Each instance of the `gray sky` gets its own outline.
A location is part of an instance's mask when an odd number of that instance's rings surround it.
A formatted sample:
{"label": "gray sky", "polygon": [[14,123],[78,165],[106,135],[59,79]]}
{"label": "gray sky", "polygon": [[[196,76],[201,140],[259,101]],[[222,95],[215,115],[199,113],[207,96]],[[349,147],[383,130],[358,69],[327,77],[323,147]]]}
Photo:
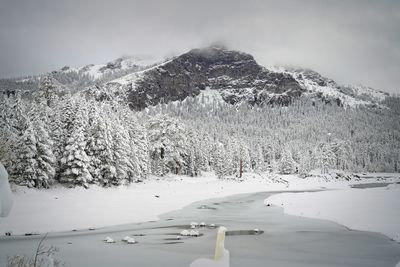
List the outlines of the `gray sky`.
{"label": "gray sky", "polygon": [[111,0],[0,0],[0,77],[20,76],[58,69],[65,65],[76,66],[109,61],[123,55],[170,55],[182,52],[195,47],[204,46],[217,41],[224,42],[229,48],[241,50],[253,54],[258,62],[264,65],[285,64],[309,67],[341,83],[359,83],[390,92],[400,92],[400,1],[333,1],[326,0],[322,1],[300,0],[294,1],[262,0],[230,1],[206,0],[161,0],[155,1]]}

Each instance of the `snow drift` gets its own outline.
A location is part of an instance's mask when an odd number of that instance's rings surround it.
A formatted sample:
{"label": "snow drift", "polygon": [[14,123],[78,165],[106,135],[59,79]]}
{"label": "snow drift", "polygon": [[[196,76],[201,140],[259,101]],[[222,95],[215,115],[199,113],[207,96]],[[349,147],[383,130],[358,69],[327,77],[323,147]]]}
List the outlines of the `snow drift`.
{"label": "snow drift", "polygon": [[6,170],[2,164],[0,162],[0,217],[6,217],[10,212],[13,205],[13,201],[12,194],[8,180],[8,174]]}

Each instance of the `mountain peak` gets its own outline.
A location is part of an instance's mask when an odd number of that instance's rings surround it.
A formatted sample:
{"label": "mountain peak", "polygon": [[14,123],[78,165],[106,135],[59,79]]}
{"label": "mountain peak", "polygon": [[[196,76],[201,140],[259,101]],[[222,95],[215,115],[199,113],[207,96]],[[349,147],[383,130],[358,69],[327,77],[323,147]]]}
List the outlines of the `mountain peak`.
{"label": "mountain peak", "polygon": [[134,109],[142,109],[150,105],[155,105],[161,102],[182,100],[189,96],[198,96],[203,89],[217,90],[225,101],[231,104],[244,103],[260,105],[270,103],[275,103],[287,105],[291,102],[292,98],[300,96],[303,90],[292,76],[282,73],[272,72],[257,64],[252,55],[241,52],[212,46],[204,48],[192,49],[167,63],[153,69],[146,71],[141,79],[137,80],[129,95],[129,101]]}
{"label": "mountain peak", "polygon": [[193,57],[197,60],[203,61],[206,60],[212,62],[216,62],[220,61],[225,62],[232,62],[236,61],[247,60],[254,61],[254,65],[256,63],[252,55],[242,52],[234,50],[229,49],[224,46],[217,46],[214,45],[206,47],[193,49],[186,53],[180,56],[184,58],[189,57]]}

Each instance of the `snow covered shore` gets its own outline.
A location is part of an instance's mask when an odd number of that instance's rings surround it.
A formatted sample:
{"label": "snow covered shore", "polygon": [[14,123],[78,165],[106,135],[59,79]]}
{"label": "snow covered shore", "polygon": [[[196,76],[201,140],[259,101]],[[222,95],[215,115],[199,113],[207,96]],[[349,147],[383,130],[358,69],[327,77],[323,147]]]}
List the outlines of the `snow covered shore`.
{"label": "snow covered shore", "polygon": [[[14,206],[8,218],[0,218],[0,236],[6,232],[11,231],[13,235],[18,234],[69,231],[76,229],[84,229],[147,221],[158,219],[158,215],[181,208],[193,202],[216,197],[222,197],[234,194],[267,191],[305,190],[327,188],[346,188],[355,181],[327,181],[323,179],[314,178],[302,179],[295,176],[286,175],[273,178],[255,174],[245,174],[246,180],[240,182],[217,179],[213,173],[207,173],[200,177],[172,176],[159,179],[153,177],[143,183],[135,184],[113,188],[104,188],[93,186],[88,189],[79,188],[69,189],[61,187],[45,190],[29,189],[21,187],[16,187],[14,195]],[[391,212],[395,208],[391,205],[387,212]],[[375,179],[368,179],[372,183]]]}
{"label": "snow covered shore", "polygon": [[391,184],[386,187],[359,189],[354,188],[342,190],[333,190],[317,192],[289,193],[276,194],[266,199],[265,203],[282,207],[287,214],[302,216],[312,218],[331,220],[343,225],[351,229],[375,232],[381,233],[398,242],[400,242],[400,205],[400,184]]}

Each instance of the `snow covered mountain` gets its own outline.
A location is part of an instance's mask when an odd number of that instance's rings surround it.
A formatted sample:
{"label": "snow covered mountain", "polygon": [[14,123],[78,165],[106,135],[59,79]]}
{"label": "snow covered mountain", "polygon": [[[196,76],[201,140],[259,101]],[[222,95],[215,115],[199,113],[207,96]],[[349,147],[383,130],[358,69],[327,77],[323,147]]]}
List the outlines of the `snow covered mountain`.
{"label": "snow covered mountain", "polygon": [[[72,91],[85,90],[92,93],[99,99],[119,97],[123,101],[127,101],[134,110],[141,110],[149,106],[176,101],[181,101],[188,97],[197,96],[206,89],[215,90],[214,96],[230,104],[236,104],[247,103],[251,105],[265,105],[269,104],[288,105],[296,98],[304,96],[345,107],[363,106],[376,107],[381,107],[381,103],[389,94],[368,87],[350,85],[344,86],[309,69],[290,67],[268,67],[260,66],[250,54],[226,49],[220,46],[212,46],[204,48],[195,49],[169,60],[151,59],[141,59],[129,57],[119,58],[105,64],[92,65],[76,68],[64,67],[58,71],[54,71],[50,74],[58,85]],[[31,91],[39,86],[39,75],[17,79],[6,79],[0,80],[0,92],[9,93],[24,87],[26,91]]]}
{"label": "snow covered mountain", "polygon": [[187,97],[199,95],[202,90],[209,89],[218,91],[224,101],[233,104],[246,102],[252,105],[257,104],[277,103],[287,105],[293,97],[299,97],[304,90],[291,75],[270,71],[256,63],[251,55],[218,47],[209,47],[201,49],[194,49],[171,60],[143,72],[138,75],[128,75],[112,82],[113,86],[118,85],[124,86],[128,85],[128,100],[132,107],[139,110],[147,106],[165,102],[183,100]]}
{"label": "snow covered mountain", "polygon": [[359,86],[342,86],[312,70],[292,67],[264,67],[259,65],[251,55],[241,52],[228,50],[223,47],[214,46],[200,49],[194,49],[175,58],[139,72],[132,73],[104,84],[107,92],[117,92],[127,94],[127,100],[133,109],[138,110],[161,103],[166,103],[172,101],[181,101],[188,97],[198,96],[204,89],[215,90],[224,101],[231,104],[247,103],[251,105],[262,105],[271,104],[288,105],[296,98],[303,96],[322,99],[326,103],[335,103],[340,106],[351,107],[361,105],[375,107],[389,95],[370,88]]}

